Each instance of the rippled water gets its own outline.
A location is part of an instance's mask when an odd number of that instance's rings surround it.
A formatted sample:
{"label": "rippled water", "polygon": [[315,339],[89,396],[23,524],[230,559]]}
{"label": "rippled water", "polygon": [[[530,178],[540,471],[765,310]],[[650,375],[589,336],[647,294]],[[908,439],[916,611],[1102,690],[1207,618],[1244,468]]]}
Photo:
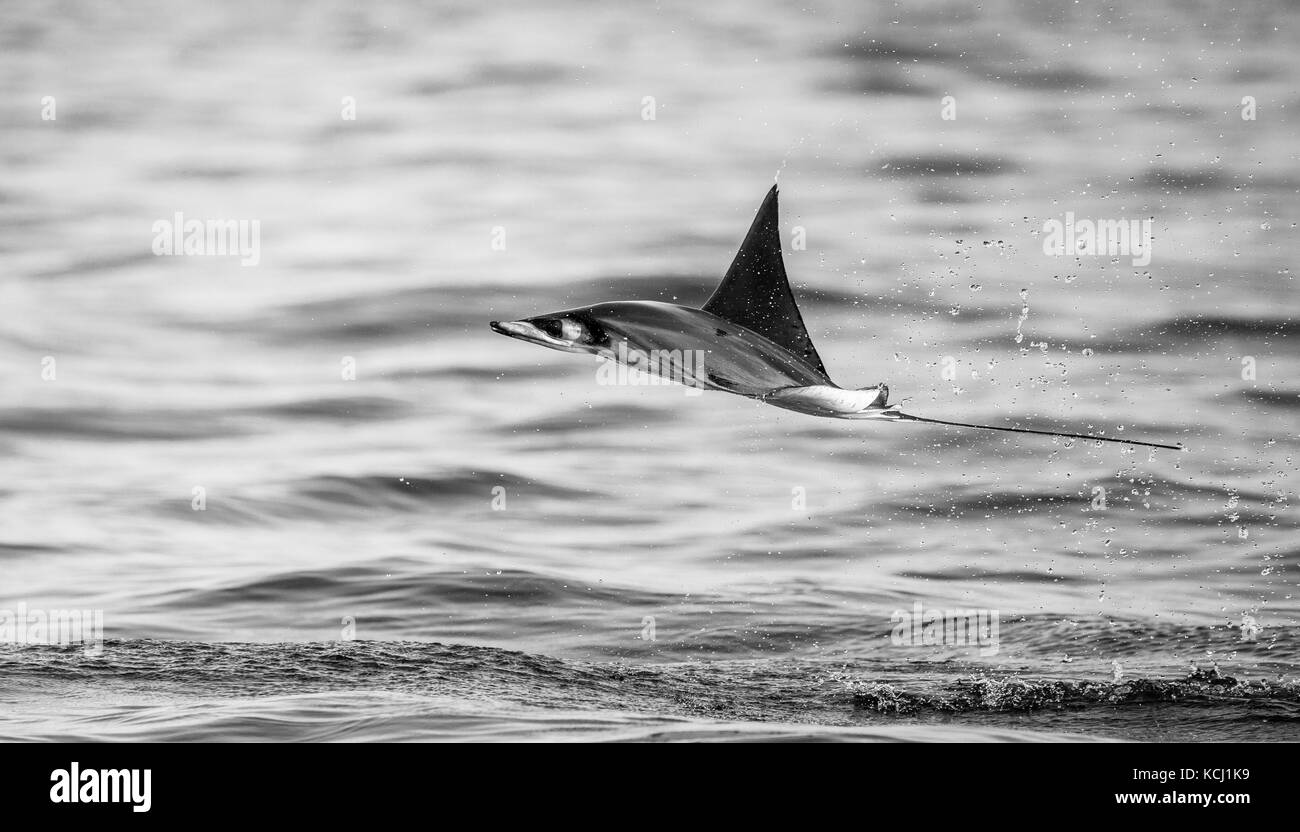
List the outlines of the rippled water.
{"label": "rippled water", "polygon": [[[39,3],[8,3],[0,30],[0,311],[0,608],[103,609],[106,648],[0,646],[0,736],[55,739],[806,738],[831,739],[1300,738],[1295,462],[1300,393],[1293,257],[1298,197],[1296,11],[1285,5],[1146,4],[1125,13],[1100,4],[930,2],[874,12],[857,4],[673,4],[629,14],[582,4],[293,5],[268,2],[238,13],[204,4],[85,5],[55,16]],[[779,170],[784,230],[807,238],[785,258],[809,328],[833,378],[849,387],[885,382],[918,415],[1183,442],[1183,454],[931,427],[819,420],[718,393],[692,397],[675,387],[598,385],[594,362],[500,338],[485,323],[613,299],[705,300]],[[1154,220],[1153,260],[1044,254],[1043,222],[1066,216]],[[260,221],[261,261],[153,255],[154,221],[184,216]],[[890,616],[916,604],[999,611],[1000,649],[892,644]]]}

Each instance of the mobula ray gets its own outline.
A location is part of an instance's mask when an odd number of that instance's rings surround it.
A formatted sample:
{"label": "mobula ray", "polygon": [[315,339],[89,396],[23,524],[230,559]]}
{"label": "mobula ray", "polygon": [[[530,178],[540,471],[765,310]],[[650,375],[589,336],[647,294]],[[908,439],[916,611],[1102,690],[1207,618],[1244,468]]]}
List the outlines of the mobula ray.
{"label": "mobula ray", "polygon": [[[736,256],[717,289],[701,309],[655,301],[616,301],[540,315],[517,321],[489,323],[494,332],[560,351],[593,354],[695,386],[741,395],[790,410],[821,417],[918,422],[975,429],[1034,434],[1181,450],[1180,446],[1095,435],[956,422],[910,415],[887,403],[889,391],[885,384],[859,389],[843,389],[831,381],[805,327],[784,269],[778,225],[778,190],[774,184],[764,200]],[[682,360],[691,354],[705,357],[699,361]],[[649,360],[666,354],[673,360]]]}

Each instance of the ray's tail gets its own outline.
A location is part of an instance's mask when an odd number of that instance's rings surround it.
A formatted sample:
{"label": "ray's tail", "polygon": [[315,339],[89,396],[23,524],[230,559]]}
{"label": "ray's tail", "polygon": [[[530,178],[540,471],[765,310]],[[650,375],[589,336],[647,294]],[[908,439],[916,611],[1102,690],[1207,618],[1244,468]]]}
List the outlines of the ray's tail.
{"label": "ray's tail", "polygon": [[968,428],[1006,432],[1032,434],[1089,440],[1173,450],[1186,450],[1184,446],[1115,438],[1095,435],[1059,432],[1000,426],[983,425],[948,421],[915,416],[896,411],[896,418],[900,420]]}

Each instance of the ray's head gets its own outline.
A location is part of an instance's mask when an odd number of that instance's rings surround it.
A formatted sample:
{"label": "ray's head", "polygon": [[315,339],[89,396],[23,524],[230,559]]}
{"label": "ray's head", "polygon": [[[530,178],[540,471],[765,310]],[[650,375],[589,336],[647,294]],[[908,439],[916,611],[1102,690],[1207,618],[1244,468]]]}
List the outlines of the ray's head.
{"label": "ray's head", "polygon": [[573,310],[564,312],[551,313],[517,321],[490,321],[491,330],[508,337],[561,351],[577,353],[596,353],[609,347],[609,340],[603,327],[585,310]]}

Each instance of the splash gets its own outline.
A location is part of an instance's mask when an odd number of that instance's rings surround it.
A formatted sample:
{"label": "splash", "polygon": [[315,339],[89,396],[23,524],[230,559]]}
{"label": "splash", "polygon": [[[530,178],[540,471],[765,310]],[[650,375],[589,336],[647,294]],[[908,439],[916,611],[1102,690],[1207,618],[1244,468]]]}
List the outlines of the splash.
{"label": "splash", "polygon": [[1016,335],[1014,341],[1018,344],[1022,342],[1024,337],[1022,330],[1022,326],[1027,319],[1030,311],[1028,304],[1028,289],[1021,289],[1019,293],[1022,303],[1022,308],[1017,323]]}

